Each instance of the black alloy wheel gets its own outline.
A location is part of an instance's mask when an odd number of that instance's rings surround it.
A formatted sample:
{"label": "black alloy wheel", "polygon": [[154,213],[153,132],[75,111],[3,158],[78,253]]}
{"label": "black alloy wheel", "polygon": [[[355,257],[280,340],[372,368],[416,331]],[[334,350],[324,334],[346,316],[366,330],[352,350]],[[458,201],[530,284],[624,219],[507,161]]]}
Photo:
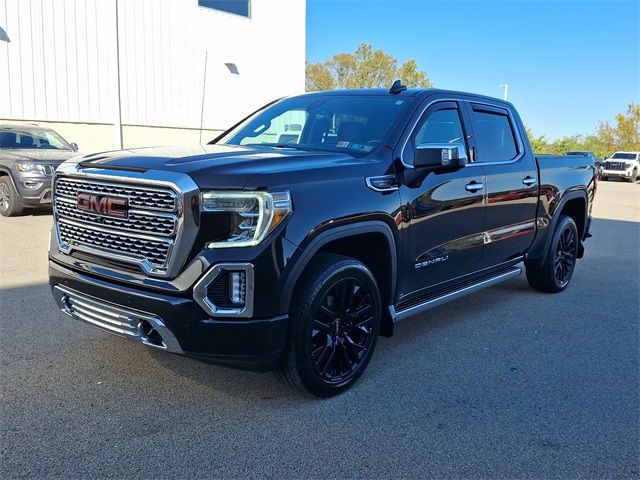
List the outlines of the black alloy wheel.
{"label": "black alloy wheel", "polygon": [[578,245],[577,236],[574,230],[570,228],[565,228],[561,233],[559,241],[557,244],[554,261],[554,270],[557,283],[563,288],[569,283],[575,264]]}
{"label": "black alloy wheel", "polygon": [[276,375],[284,382],[300,390],[321,397],[328,397],[338,394],[352,386],[364,372],[372,356],[379,334],[382,316],[382,303],[379,290],[374,276],[364,264],[353,258],[334,254],[322,253],[317,256],[305,270],[295,290],[290,313],[289,337],[280,367],[276,371]]}
{"label": "black alloy wheel", "polygon": [[579,239],[578,230],[573,219],[566,215],[561,215],[555,228],[544,259],[540,260],[542,264],[532,259],[525,262],[527,280],[534,289],[548,293],[557,293],[562,291],[569,285],[575,268],[579,245]]}
{"label": "black alloy wheel", "polygon": [[309,343],[309,356],[315,371],[322,379],[329,383],[339,384],[345,382],[358,370],[374,342],[374,318],[375,312],[371,293],[363,283],[353,276],[336,281],[323,297],[312,321]]}

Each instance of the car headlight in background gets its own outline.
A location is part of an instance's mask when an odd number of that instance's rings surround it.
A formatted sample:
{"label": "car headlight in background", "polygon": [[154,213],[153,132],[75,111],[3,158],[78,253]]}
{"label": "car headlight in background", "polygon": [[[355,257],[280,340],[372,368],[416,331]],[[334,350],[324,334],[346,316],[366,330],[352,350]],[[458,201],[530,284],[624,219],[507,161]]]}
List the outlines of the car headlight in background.
{"label": "car headlight in background", "polygon": [[292,212],[292,203],[289,191],[275,192],[220,192],[210,191],[202,193],[202,211],[208,212],[230,213],[231,223],[228,238],[207,243],[206,248],[248,247],[257,245],[263,241],[270,232]]}
{"label": "car headlight in background", "polygon": [[44,166],[40,164],[37,164],[25,162],[15,162],[15,169],[21,172],[39,172],[44,173]]}

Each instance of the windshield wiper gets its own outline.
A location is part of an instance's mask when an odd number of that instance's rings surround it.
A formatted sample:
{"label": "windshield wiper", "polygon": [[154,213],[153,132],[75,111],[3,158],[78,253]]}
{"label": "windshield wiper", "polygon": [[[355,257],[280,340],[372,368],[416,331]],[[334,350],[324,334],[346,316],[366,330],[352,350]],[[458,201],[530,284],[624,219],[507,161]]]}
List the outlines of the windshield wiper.
{"label": "windshield wiper", "polygon": [[280,143],[278,144],[269,144],[265,146],[267,146],[277,148],[289,148],[299,150],[308,150],[311,148],[298,146],[297,144]]}

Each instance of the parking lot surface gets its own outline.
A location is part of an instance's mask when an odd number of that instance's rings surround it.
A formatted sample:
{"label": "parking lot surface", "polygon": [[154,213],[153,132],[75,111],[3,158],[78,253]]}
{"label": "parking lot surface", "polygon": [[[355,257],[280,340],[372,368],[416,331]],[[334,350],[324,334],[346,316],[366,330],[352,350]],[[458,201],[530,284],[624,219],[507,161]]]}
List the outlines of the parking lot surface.
{"label": "parking lot surface", "polygon": [[392,339],[381,338],[367,372],[352,390],[326,401],[306,397],[278,383],[272,375],[231,370],[144,348],[69,319],[55,308],[47,283],[47,238],[52,216],[44,213],[0,220],[0,473],[3,478],[194,478],[228,477],[495,478],[639,477],[639,363],[640,185],[601,181],[594,209],[593,237],[587,243],[586,256],[577,266],[571,286],[558,296],[531,291],[524,276],[441,307],[399,325]]}

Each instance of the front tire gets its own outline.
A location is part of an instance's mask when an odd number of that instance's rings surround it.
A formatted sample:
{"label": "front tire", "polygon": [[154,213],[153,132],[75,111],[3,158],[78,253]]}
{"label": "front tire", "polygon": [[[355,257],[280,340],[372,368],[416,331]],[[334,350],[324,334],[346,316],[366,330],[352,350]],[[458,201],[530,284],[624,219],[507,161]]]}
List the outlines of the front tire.
{"label": "front tire", "polygon": [[548,293],[557,293],[563,291],[569,285],[575,266],[579,243],[578,231],[575,223],[571,217],[562,214],[556,227],[543,263],[541,267],[529,262],[525,262],[527,279],[531,287],[537,290]]}
{"label": "front tire", "polygon": [[304,278],[295,291],[287,349],[280,368],[276,372],[277,376],[286,383],[319,397],[329,397],[340,393],[352,386],[364,372],[370,360],[379,335],[382,311],[380,293],[374,277],[364,264],[352,258],[333,254],[320,254],[304,273]]}
{"label": "front tire", "polygon": [[0,215],[7,217],[16,216],[22,214],[23,208],[19,200],[18,195],[10,179],[6,176],[2,176],[0,179]]}

